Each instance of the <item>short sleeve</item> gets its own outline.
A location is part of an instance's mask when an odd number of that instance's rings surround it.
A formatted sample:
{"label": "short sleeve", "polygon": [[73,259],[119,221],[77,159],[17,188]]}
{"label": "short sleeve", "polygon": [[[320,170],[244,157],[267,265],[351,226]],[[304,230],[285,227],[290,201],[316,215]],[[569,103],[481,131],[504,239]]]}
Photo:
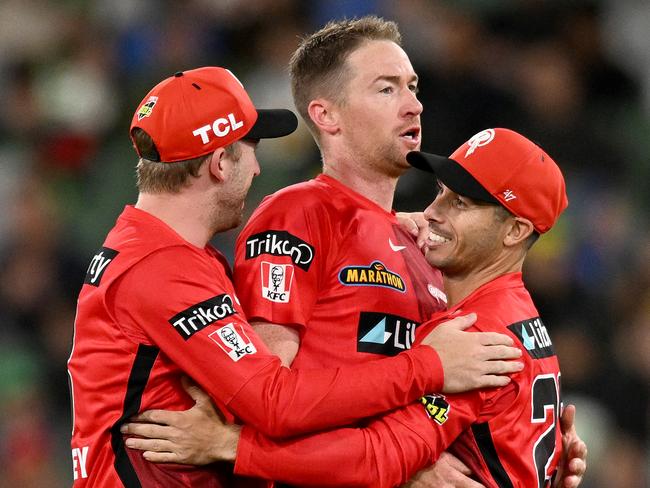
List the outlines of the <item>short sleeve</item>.
{"label": "short sleeve", "polygon": [[309,321],[317,297],[325,263],[332,246],[330,242],[332,232],[327,228],[329,224],[324,206],[315,201],[304,201],[300,192],[289,192],[267,198],[252,216],[237,240],[234,267],[234,282],[245,311],[250,320],[261,320],[272,323],[302,327]]}

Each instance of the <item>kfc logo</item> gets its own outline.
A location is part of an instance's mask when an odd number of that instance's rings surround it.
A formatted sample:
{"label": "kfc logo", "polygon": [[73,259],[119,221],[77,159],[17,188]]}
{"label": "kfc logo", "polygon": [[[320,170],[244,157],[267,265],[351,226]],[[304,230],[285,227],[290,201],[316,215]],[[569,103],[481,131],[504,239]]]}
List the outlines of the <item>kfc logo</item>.
{"label": "kfc logo", "polygon": [[246,334],[241,325],[233,323],[230,323],[225,326],[208,335],[232,360],[236,362],[246,355],[256,353],[257,351],[254,345]]}
{"label": "kfc logo", "polygon": [[261,262],[262,296],[268,300],[280,303],[288,303],[290,298],[290,291],[294,270],[293,265],[287,264],[277,264],[266,262]]}

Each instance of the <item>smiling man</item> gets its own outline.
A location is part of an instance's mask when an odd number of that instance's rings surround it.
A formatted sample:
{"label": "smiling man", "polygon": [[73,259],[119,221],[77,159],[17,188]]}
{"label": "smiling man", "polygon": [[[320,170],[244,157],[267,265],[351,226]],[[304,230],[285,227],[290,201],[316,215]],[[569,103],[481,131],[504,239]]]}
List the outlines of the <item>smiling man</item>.
{"label": "smiling man", "polygon": [[[407,55],[402,49],[396,24],[374,17],[333,22],[303,40],[291,59],[290,67],[295,105],[318,143],[323,163],[323,173],[312,180],[285,188],[264,199],[238,238],[235,265],[235,282],[244,310],[266,343],[292,368],[309,369],[364,363],[408,349],[425,321],[448,306],[440,272],[427,263],[412,236],[401,228],[392,207],[397,179],[410,167],[405,155],[420,147],[422,105],[417,98],[417,77]],[[481,486],[466,477],[447,463],[436,463],[438,485],[447,482],[456,486]],[[510,380],[492,373],[512,371],[513,363],[497,370],[498,361],[490,361],[483,386],[503,386]],[[402,463],[401,451],[379,446],[371,457],[380,465]],[[179,457],[171,445],[165,444],[174,454],[161,459],[198,463],[195,457]],[[157,414],[146,419],[169,424],[182,417]],[[259,476],[287,478],[281,471],[264,472],[260,466]],[[242,455],[237,466],[244,471],[253,458]],[[159,436],[142,426],[132,432],[151,437]],[[465,348],[458,360],[469,361],[475,354]],[[151,449],[154,444],[132,440],[134,447]],[[307,469],[314,462],[305,460],[296,467]],[[322,478],[318,476],[301,481],[309,485]],[[388,480],[376,478],[370,485],[375,487]],[[210,431],[206,425],[196,430]],[[291,462],[283,466],[291,471]]]}

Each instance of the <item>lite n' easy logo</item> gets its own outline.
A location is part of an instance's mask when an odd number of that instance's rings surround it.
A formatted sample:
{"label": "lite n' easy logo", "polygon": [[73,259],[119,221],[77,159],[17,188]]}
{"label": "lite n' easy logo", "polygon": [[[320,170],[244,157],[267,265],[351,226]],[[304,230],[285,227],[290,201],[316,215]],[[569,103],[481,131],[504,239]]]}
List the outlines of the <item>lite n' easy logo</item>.
{"label": "lite n' easy logo", "polygon": [[508,326],[509,330],[516,335],[519,340],[530,356],[535,359],[539,359],[555,355],[551,339],[545,326],[539,317],[535,317],[524,321],[518,322]]}
{"label": "lite n' easy logo", "polygon": [[400,352],[410,348],[415,339],[415,331],[419,323],[406,318],[390,314],[374,312],[361,312],[358,327],[358,334],[357,351],[393,356]]}
{"label": "lite n' easy logo", "polygon": [[100,285],[101,279],[107,267],[120,252],[106,247],[102,247],[93,257],[89,265],[84,281],[84,283],[97,287]]}

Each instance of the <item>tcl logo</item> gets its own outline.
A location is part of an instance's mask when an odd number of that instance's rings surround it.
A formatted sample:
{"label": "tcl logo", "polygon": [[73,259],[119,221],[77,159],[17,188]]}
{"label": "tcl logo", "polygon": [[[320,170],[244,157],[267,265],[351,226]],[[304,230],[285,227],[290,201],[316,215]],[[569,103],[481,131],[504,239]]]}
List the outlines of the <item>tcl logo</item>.
{"label": "tcl logo", "polygon": [[234,131],[240,129],[245,124],[241,121],[237,121],[233,113],[229,113],[226,118],[218,118],[210,125],[206,125],[197,129],[191,133],[195,136],[200,136],[203,144],[207,144],[210,140],[210,130],[218,137],[225,137],[231,130]]}

